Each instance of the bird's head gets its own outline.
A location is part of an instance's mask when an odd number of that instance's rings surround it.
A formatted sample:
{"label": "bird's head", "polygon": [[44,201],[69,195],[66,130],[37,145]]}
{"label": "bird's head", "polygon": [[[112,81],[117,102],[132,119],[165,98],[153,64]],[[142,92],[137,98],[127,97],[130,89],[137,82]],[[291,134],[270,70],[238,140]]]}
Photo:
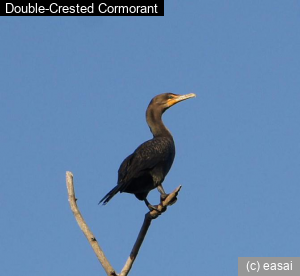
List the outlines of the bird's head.
{"label": "bird's head", "polygon": [[190,98],[196,97],[197,96],[193,93],[188,94],[184,95],[179,95],[171,93],[165,93],[156,96],[152,99],[147,109],[146,114],[146,119],[150,129],[154,137],[165,135],[170,136],[172,137],[170,132],[169,131],[163,124],[161,118],[162,114],[169,108],[177,103]]}
{"label": "bird's head", "polygon": [[172,106],[182,101],[186,100],[190,98],[196,97],[196,94],[192,93],[184,95],[180,95],[171,93],[165,93],[158,95],[153,98],[150,103],[149,106],[155,106],[160,109],[163,111],[161,112],[163,112]]}

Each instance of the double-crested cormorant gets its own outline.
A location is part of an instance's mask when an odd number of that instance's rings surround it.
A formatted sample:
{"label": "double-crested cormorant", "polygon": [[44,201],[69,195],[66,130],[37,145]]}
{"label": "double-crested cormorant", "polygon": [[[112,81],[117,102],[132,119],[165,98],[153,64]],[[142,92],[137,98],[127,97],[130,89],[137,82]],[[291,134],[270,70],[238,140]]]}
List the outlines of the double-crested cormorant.
{"label": "double-crested cormorant", "polygon": [[167,195],[162,186],[164,179],[171,167],[175,156],[175,147],[172,135],[162,122],[162,114],[170,107],[181,101],[197,96],[195,94],[179,95],[171,93],[166,93],[155,96],[151,101],[146,112],[146,117],[147,123],[153,135],[152,139],[147,141],[142,144],[130,155],[122,162],[118,171],[118,184],[100,200],[99,204],[103,202],[103,206],[108,202],[119,192],[133,193],[139,200],[144,200],[144,201],[150,210],[155,209],[147,200],[147,195],[152,189],[157,188],[161,195],[161,200],[165,199]]}

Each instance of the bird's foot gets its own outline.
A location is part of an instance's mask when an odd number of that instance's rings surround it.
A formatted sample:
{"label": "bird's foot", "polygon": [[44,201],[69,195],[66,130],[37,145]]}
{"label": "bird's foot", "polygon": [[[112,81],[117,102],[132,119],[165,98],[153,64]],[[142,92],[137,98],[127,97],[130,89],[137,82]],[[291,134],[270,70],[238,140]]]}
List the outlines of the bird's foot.
{"label": "bird's foot", "polygon": [[166,194],[161,194],[160,197],[160,201],[162,202],[167,198],[168,194],[164,193]]}
{"label": "bird's foot", "polygon": [[160,211],[158,209],[158,205],[154,205],[148,204],[147,206],[150,211],[150,212],[154,210],[160,213]]}
{"label": "bird's foot", "polygon": [[[160,198],[161,202],[162,205],[162,202],[170,195],[168,194],[161,194]],[[175,198],[171,201],[170,202],[168,205],[172,205],[177,201],[177,197],[173,197]]]}
{"label": "bird's foot", "polygon": [[[151,204],[147,206],[149,208],[150,212],[155,211],[158,213],[154,216],[156,217],[159,216],[164,212],[165,212],[167,208],[165,206],[159,205],[151,205]],[[158,207],[158,206],[161,206],[160,211]]]}
{"label": "bird's foot", "polygon": [[150,212],[152,211],[156,211],[157,212],[157,216],[161,215],[162,213],[166,211],[166,207],[165,206],[164,207],[162,203],[158,205],[153,205],[149,203],[147,199],[144,200],[144,201]]}
{"label": "bird's foot", "polygon": [[158,209],[158,205],[154,205],[150,204],[148,200],[146,199],[144,199],[144,201],[146,205],[150,211],[150,212],[154,210],[160,213],[160,211]]}

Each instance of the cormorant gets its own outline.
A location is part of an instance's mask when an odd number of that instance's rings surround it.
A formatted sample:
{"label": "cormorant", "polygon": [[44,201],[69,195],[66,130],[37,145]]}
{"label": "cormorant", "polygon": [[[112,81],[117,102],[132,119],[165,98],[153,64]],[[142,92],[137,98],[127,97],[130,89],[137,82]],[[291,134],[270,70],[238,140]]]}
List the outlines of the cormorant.
{"label": "cormorant", "polygon": [[171,93],[166,93],[155,96],[151,101],[146,112],[146,121],[153,135],[152,139],[147,141],[142,144],[130,155],[122,162],[118,171],[118,184],[102,198],[99,204],[103,202],[103,206],[107,203],[119,192],[133,193],[139,200],[143,200],[150,210],[155,209],[147,200],[147,195],[152,189],[157,188],[161,195],[161,200],[164,200],[167,196],[162,186],[165,177],[171,168],[175,155],[175,147],[173,138],[170,132],[165,126],[162,121],[162,114],[170,107],[181,101],[197,96],[194,94],[179,95]]}

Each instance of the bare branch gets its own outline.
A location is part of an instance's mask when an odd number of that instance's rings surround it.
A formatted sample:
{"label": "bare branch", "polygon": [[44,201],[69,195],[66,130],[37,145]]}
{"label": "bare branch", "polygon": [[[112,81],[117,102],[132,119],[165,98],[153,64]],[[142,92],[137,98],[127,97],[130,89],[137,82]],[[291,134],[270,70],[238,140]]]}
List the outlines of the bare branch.
{"label": "bare branch", "polygon": [[73,182],[73,175],[70,171],[66,173],[66,178],[68,194],[69,201],[71,209],[74,215],[79,226],[83,232],[94,251],[98,259],[106,272],[108,276],[117,276],[116,272],[115,271],[107,259],[99,245],[95,237],[91,231],[88,227],[81,214],[79,210],[76,202],[75,193]]}
{"label": "bare branch", "polygon": [[[68,196],[71,209],[74,215],[79,226],[83,232],[94,251],[98,259],[106,272],[108,276],[118,276],[118,275],[113,268],[107,259],[99,245],[95,237],[88,227],[81,214],[79,210],[76,202],[75,193],[73,182],[73,174],[70,172],[66,172],[66,177]],[[181,185],[170,194],[167,197],[161,204],[156,207],[156,210],[153,210],[145,215],[144,221],[136,241],[133,247],[129,257],[126,262],[119,276],[127,276],[130,271],[135,260],[149,228],[153,219],[155,219],[164,212],[165,212],[168,206],[173,204],[177,199],[177,195],[181,188]]]}
{"label": "bare branch", "polygon": [[156,219],[161,213],[166,211],[167,207],[168,206],[173,204],[181,188],[181,186],[177,188],[171,193],[168,196],[161,204],[157,206],[157,210],[153,210],[145,215],[144,221],[136,241],[133,247],[129,257],[126,262],[119,276],[124,276],[128,275],[137,256],[140,248],[143,242],[149,228],[153,219]]}

